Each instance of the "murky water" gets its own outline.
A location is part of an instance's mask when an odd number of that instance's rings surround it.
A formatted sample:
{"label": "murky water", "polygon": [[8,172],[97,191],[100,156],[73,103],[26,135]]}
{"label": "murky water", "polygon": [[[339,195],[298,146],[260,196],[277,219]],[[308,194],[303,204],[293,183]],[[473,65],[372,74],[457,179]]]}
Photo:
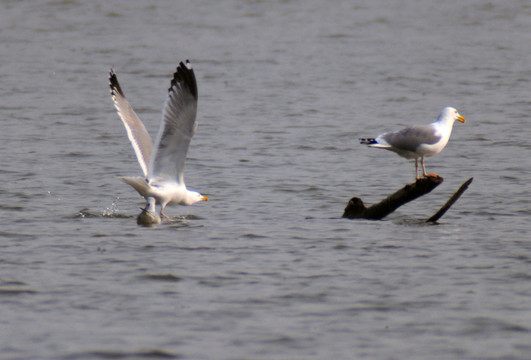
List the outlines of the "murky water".
{"label": "murky water", "polygon": [[[0,359],[182,358],[187,359],[527,359],[531,357],[530,122],[531,7],[527,1],[331,1],[197,1],[61,1],[0,1],[0,155]],[[141,173],[109,95],[106,75],[113,66],[128,97],[152,134],[156,132],[170,77],[178,62],[188,58],[194,63],[199,89],[199,127],[190,149],[186,175],[187,186],[207,195],[211,201],[190,207],[172,207],[166,212],[183,220],[150,228],[137,227],[135,218],[144,201],[118,177]],[[455,106],[468,122],[455,124],[452,138],[443,153],[427,160],[427,168],[446,179],[434,192],[400,209],[384,221],[352,221],[339,218],[352,195],[372,204],[414,179],[414,165],[396,155],[359,146],[357,139],[406,125],[431,122],[445,105]],[[421,225],[417,220],[428,217],[469,177],[475,177],[471,186],[436,226]]]}

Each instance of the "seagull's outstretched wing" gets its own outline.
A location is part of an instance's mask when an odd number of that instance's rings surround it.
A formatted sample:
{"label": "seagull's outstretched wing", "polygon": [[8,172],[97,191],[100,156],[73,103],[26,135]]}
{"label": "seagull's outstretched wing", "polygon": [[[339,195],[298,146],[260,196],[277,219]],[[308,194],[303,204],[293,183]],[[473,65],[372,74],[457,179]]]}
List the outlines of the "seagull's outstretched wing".
{"label": "seagull's outstretched wing", "polygon": [[145,177],[147,177],[149,160],[152,152],[153,145],[151,137],[127,100],[120,86],[116,75],[112,69],[111,70],[109,76],[110,90],[115,107],[126,129],[127,133],[137,157],[139,163]]}
{"label": "seagull's outstretched wing", "polygon": [[172,80],[170,88],[168,89],[169,95],[165,103],[163,111],[163,117],[155,143],[154,151],[150,160],[148,179],[172,180],[184,185],[183,179],[184,165],[189,145],[197,127],[196,118],[198,96],[197,87],[195,76],[190,62],[186,59],[186,63],[181,62],[177,68]]}

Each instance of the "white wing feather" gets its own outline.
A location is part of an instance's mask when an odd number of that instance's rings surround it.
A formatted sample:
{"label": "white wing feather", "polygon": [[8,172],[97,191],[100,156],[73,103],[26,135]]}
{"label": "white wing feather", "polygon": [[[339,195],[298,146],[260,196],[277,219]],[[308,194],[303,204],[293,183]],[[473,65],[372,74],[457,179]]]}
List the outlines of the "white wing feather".
{"label": "white wing feather", "polygon": [[141,168],[145,177],[148,177],[148,164],[152,152],[153,146],[152,140],[150,136],[142,122],[136,114],[126,98],[118,82],[117,76],[111,68],[109,79],[112,97],[116,110],[124,125],[136,155]]}
{"label": "white wing feather", "polygon": [[169,89],[169,94],[163,109],[163,117],[155,143],[154,150],[150,159],[148,177],[150,180],[155,179],[162,181],[173,181],[184,185],[184,180],[183,178],[185,161],[189,145],[197,126],[196,122],[197,104],[198,99],[196,79],[192,67],[187,59],[186,64],[181,62],[175,73]]}

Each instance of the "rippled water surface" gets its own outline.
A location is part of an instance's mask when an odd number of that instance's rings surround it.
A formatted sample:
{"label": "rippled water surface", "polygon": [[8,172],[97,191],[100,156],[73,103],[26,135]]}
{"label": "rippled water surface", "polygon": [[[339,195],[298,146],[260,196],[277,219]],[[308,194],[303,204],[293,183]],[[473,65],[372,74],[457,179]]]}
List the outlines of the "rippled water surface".
{"label": "rippled water surface", "polygon": [[[531,204],[530,173],[531,5],[526,1],[286,1],[0,1],[0,201],[0,359],[90,359],[155,358],[218,359],[531,359]],[[144,201],[119,178],[141,172],[109,95],[107,75],[113,66],[129,99],[153,135],[156,131],[167,87],[177,62],[189,58],[195,66],[199,90],[199,127],[190,149],[185,176],[188,186],[207,195],[211,201],[188,207],[171,207],[167,212],[182,219],[152,228],[138,227],[135,219]],[[445,105],[455,106],[468,122],[456,124],[449,144],[442,154],[427,160],[427,168],[446,179],[434,192],[401,208],[383,221],[341,220],[344,205],[354,195],[371,204],[413,180],[414,166],[394,154],[362,147],[356,139],[407,125],[431,122]],[[437,225],[422,225],[468,177],[475,177],[471,186]]]}

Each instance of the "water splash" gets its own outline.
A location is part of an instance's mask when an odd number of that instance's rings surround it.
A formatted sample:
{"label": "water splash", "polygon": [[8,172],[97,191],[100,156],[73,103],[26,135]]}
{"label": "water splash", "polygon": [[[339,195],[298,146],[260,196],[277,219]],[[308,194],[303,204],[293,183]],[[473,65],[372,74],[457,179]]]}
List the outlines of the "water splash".
{"label": "water splash", "polygon": [[116,197],[111,204],[110,207],[108,207],[103,211],[102,216],[105,217],[117,217],[118,213],[118,200],[121,198],[117,197]]}

